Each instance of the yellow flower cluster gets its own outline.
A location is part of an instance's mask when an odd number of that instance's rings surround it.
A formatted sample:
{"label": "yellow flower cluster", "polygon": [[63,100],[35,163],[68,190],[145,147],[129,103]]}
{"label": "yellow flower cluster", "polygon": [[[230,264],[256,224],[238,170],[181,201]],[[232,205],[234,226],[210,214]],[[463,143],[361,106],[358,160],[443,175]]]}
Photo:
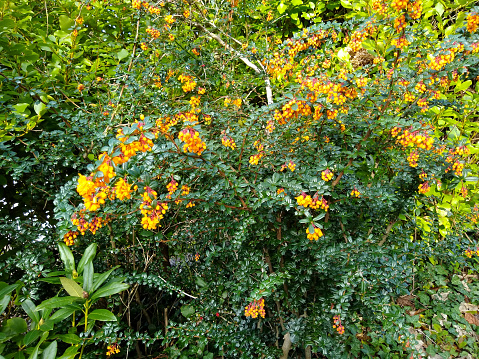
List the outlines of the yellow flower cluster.
{"label": "yellow flower cluster", "polygon": [[360,193],[355,186],[354,188],[351,192],[351,196],[354,197],[358,198],[360,197]]}
{"label": "yellow flower cluster", "polygon": [[391,7],[397,11],[401,11],[402,10],[407,9],[408,4],[408,0],[393,0],[391,3]]}
{"label": "yellow flower cluster", "polygon": [[225,135],[222,138],[222,142],[223,146],[228,147],[226,148],[231,148],[233,151],[236,147],[236,144],[234,140],[230,137]]}
{"label": "yellow flower cluster", "polygon": [[119,347],[120,348],[118,344],[107,345],[107,350],[106,355],[109,356],[113,354],[118,354],[120,351]]}
{"label": "yellow flower cluster", "polygon": [[262,299],[257,300],[253,300],[249,305],[245,307],[245,315],[246,317],[250,317],[254,319],[258,317],[259,314],[262,318],[265,318],[264,301],[263,297]]}
{"label": "yellow flower cluster", "polygon": [[447,52],[439,55],[430,60],[429,67],[432,70],[440,71],[445,65],[453,61],[455,56],[454,51],[449,51]]}
{"label": "yellow flower cluster", "polygon": [[167,189],[170,196],[178,189],[178,182],[173,179],[166,185]]}
{"label": "yellow flower cluster", "polygon": [[258,165],[259,161],[263,156],[263,152],[260,152],[260,153],[250,156],[249,161],[250,164],[254,165]]}
{"label": "yellow flower cluster", "polygon": [[195,78],[187,75],[183,75],[183,74],[178,77],[178,80],[183,84],[182,88],[185,93],[192,91],[196,86]]}
{"label": "yellow flower cluster", "polygon": [[183,146],[183,150],[185,153],[190,152],[197,153],[195,154],[200,155],[206,149],[206,145],[199,136],[199,132],[191,128],[185,128],[178,134],[178,138],[185,143]]}
{"label": "yellow flower cluster", "polygon": [[199,107],[200,103],[200,96],[194,97],[196,96],[192,96],[189,102],[193,110],[194,109],[196,108]]}
{"label": "yellow flower cluster", "polygon": [[326,182],[330,181],[333,177],[334,175],[332,171],[329,169],[325,169],[327,170],[322,171],[321,176],[322,179]]}
{"label": "yellow flower cluster", "polygon": [[175,117],[169,117],[169,116],[165,118],[161,117],[157,119],[156,124],[160,129],[160,130],[163,134],[167,134],[170,128],[170,127],[175,126],[178,122],[177,118]]}
{"label": "yellow flower cluster", "polygon": [[420,131],[414,131],[410,132],[408,128],[403,131],[401,128],[395,127],[391,131],[392,138],[396,138],[396,142],[404,147],[417,147],[423,149],[430,150],[434,142],[434,138],[430,137],[425,133],[421,133]]}
{"label": "yellow flower cluster", "polygon": [[322,238],[323,234],[320,228],[316,227],[313,225],[314,230],[313,233],[310,233],[310,229],[308,227],[307,230],[306,228],[307,238],[312,241],[313,240],[318,240],[321,236]]}
{"label": "yellow flower cluster", "polygon": [[131,185],[126,182],[124,178],[120,178],[116,184],[115,187],[115,193],[117,198],[122,201],[126,199],[130,199],[132,190],[131,189]]}
{"label": "yellow flower cluster", "polygon": [[414,168],[418,166],[418,164],[417,162],[419,158],[419,155],[417,151],[413,151],[408,155],[407,160],[410,166]]}
{"label": "yellow flower cluster", "polygon": [[400,49],[402,49],[410,44],[408,40],[407,40],[405,36],[403,36],[392,40],[391,43],[394,46]]}
{"label": "yellow flower cluster", "polygon": [[164,215],[168,209],[167,203],[156,203],[153,208],[153,201],[155,201],[157,197],[157,193],[149,187],[144,187],[145,192],[143,194],[143,201],[140,205],[140,209],[143,216],[141,222],[144,229],[153,230],[162,226],[158,223],[164,216]]}
{"label": "yellow flower cluster", "polygon": [[148,34],[154,39],[156,39],[160,37],[161,33],[159,30],[152,28],[147,28],[146,30],[147,34]]}

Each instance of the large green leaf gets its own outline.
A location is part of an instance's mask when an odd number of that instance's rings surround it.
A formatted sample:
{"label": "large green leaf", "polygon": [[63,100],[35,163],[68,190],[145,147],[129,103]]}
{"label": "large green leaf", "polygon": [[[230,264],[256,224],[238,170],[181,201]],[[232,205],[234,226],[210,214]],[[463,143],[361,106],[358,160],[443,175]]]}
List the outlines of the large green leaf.
{"label": "large green leaf", "polygon": [[55,322],[61,321],[69,317],[76,311],[81,310],[81,306],[77,306],[69,305],[68,307],[57,310],[49,319]]}
{"label": "large green leaf", "polygon": [[67,296],[63,297],[54,297],[44,301],[39,305],[37,306],[36,311],[52,309],[65,306],[73,303],[80,300],[80,298],[76,296]]}
{"label": "large green leaf", "polygon": [[28,346],[29,345],[39,338],[42,335],[43,331],[39,330],[29,330],[24,337],[24,345]]}
{"label": "large green leaf", "polygon": [[8,336],[12,336],[23,333],[28,330],[28,327],[26,322],[25,319],[16,317],[14,318],[8,319],[3,325],[1,329],[1,332]]}
{"label": "large green leaf", "polygon": [[62,285],[69,295],[83,298],[83,288],[78,285],[74,280],[64,277],[60,277],[60,282],[61,280]]}
{"label": "large green leaf", "polygon": [[83,273],[83,288],[86,292],[90,292],[91,289],[93,285],[93,281],[94,271],[93,263],[90,261],[85,265]]}
{"label": "large green leaf", "polygon": [[78,335],[71,333],[67,334],[64,334],[58,335],[58,338],[64,342],[70,344],[78,344],[82,341],[80,337]]}
{"label": "large green leaf", "polygon": [[42,354],[42,359],[54,359],[56,358],[57,348],[57,343],[58,342],[54,341],[46,348],[45,348]]}
{"label": "large green leaf", "polygon": [[12,284],[14,285],[9,285],[4,287],[1,289],[0,290],[0,298],[7,294],[10,295],[12,291],[18,287],[18,284]]}
{"label": "large green leaf", "polygon": [[108,310],[104,309],[97,309],[93,311],[88,315],[88,319],[103,321],[117,321],[117,319],[115,315]]}
{"label": "large green leaf", "polygon": [[97,244],[93,243],[89,246],[88,246],[83,255],[79,263],[78,262],[77,270],[80,275],[83,271],[86,264],[92,261],[96,254]]}
{"label": "large green leaf", "polygon": [[27,314],[34,322],[37,325],[40,320],[39,313],[35,310],[36,308],[35,304],[29,299],[26,299],[21,305],[24,310]]}
{"label": "large green leaf", "polygon": [[96,291],[109,277],[113,271],[119,267],[120,266],[116,266],[105,272],[103,273],[98,276],[94,281],[93,285],[91,289],[92,292]]}
{"label": "large green leaf", "polygon": [[74,257],[71,251],[65,243],[60,243],[57,245],[59,246],[60,256],[62,261],[63,261],[65,268],[65,270],[69,272],[73,272],[75,269]]}
{"label": "large green leaf", "polygon": [[100,288],[96,291],[95,291],[91,297],[91,300],[94,301],[97,299],[119,293],[120,292],[129,288],[129,284],[123,283],[114,282],[106,285]]}
{"label": "large green leaf", "polygon": [[3,312],[8,305],[10,301],[10,295],[6,295],[1,299],[0,300],[0,315],[4,313]]}

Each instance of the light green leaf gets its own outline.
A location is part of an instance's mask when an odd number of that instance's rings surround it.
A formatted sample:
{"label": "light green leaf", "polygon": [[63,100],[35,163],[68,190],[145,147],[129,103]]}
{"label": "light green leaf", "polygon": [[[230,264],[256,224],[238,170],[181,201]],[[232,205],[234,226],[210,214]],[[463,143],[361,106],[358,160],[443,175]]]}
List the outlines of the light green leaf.
{"label": "light green leaf", "polygon": [[74,20],[65,15],[60,15],[59,18],[60,29],[64,31],[72,30],[71,29],[75,22]]}
{"label": "light green leaf", "polygon": [[435,7],[436,10],[439,16],[442,16],[444,12],[445,8],[444,10],[444,5],[439,2],[438,2]]}
{"label": "light green leaf", "polygon": [[60,277],[60,280],[65,290],[72,296],[74,296],[82,298],[83,296],[83,288],[79,286],[76,282],[71,279],[64,277]]}
{"label": "light green leaf", "polygon": [[297,6],[303,4],[303,1],[301,0],[292,0],[292,4],[293,6]]}
{"label": "light green leaf", "polygon": [[280,14],[283,14],[287,9],[287,5],[286,5],[282,2],[278,5],[277,9]]}
{"label": "light green leaf", "polygon": [[117,321],[117,319],[115,315],[108,310],[104,309],[97,309],[93,311],[88,315],[88,319],[94,320],[105,321]]}
{"label": "light green leaf", "polygon": [[71,306],[64,308],[60,309],[53,314],[49,319],[55,322],[61,321],[67,318],[73,314],[76,310],[80,310],[82,308],[78,307]]}
{"label": "light green leaf", "polygon": [[120,61],[125,58],[129,55],[129,52],[125,49],[123,49],[118,52],[117,53],[118,60]]}
{"label": "light green leaf", "polygon": [[195,310],[193,306],[189,305],[183,305],[181,308],[181,314],[186,318],[187,318],[191,316],[195,313]]}
{"label": "light green leaf", "polygon": [[58,342],[54,341],[46,348],[45,348],[42,354],[42,359],[54,359],[56,358],[57,348],[57,343]]}
{"label": "light green leaf", "polygon": [[39,101],[35,103],[33,107],[36,114],[41,116],[42,115],[46,112],[46,105],[42,102]]}

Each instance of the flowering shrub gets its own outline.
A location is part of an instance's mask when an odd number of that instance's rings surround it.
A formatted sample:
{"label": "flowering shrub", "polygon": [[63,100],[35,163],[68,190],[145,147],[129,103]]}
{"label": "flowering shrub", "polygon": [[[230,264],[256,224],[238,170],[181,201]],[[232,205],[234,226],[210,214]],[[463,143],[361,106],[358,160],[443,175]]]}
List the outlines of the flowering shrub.
{"label": "flowering shrub", "polygon": [[[416,265],[470,255],[460,233],[477,227],[477,189],[468,155],[478,149],[461,126],[461,114],[476,115],[476,100],[472,94],[478,57],[477,7],[451,20],[453,30],[437,30],[427,20],[436,8],[419,0],[373,1],[362,9],[367,15],[341,22],[311,23],[289,38],[273,28],[278,14],[262,3],[266,22],[255,23],[254,33],[245,35],[236,24],[254,16],[253,5],[226,2],[218,8],[197,3],[134,1],[122,11],[136,21],[124,31],[126,53],[121,49],[105,74],[87,77],[74,87],[83,102],[73,102],[79,117],[87,117],[98,107],[99,129],[95,138],[86,143],[90,164],[64,186],[55,199],[59,238],[74,251],[98,241],[105,269],[120,263],[131,288],[119,298],[110,298],[105,302],[123,316],[118,324],[101,326],[91,340],[109,356],[133,352],[155,356],[270,358],[316,353],[330,358],[376,354],[383,349],[383,335],[394,333],[394,343],[387,348],[392,357],[420,356],[415,345],[402,345],[398,337],[416,342],[395,302],[397,296],[408,294]],[[99,84],[105,84],[95,97],[87,94]],[[455,206],[444,207],[444,199],[452,197]]]}
{"label": "flowering shrub", "polygon": [[[183,292],[181,313],[185,319],[175,318],[176,334],[169,333],[164,340],[180,346],[179,334],[207,332],[219,352],[231,357],[270,356],[281,349],[275,347],[275,341],[284,339],[283,355],[288,355],[288,346],[339,357],[348,351],[356,356],[367,343],[354,334],[365,329],[374,333],[382,324],[381,317],[393,295],[406,293],[403,277],[411,274],[409,251],[424,255],[416,244],[421,240],[405,217],[420,199],[424,204],[458,181],[465,181],[465,160],[470,143],[443,135],[435,114],[448,106],[444,101],[451,86],[470,81],[468,68],[477,65],[476,15],[470,15],[456,34],[432,41],[421,26],[421,2],[395,1],[389,4],[377,1],[368,20],[314,25],[261,53],[262,78],[240,83],[224,79],[220,88],[212,87],[203,73],[212,77],[214,59],[190,62],[187,73],[181,69],[177,80],[156,89],[167,106],[151,107],[140,118],[125,108],[122,113],[130,124],[121,125],[87,175],[79,175],[77,190],[83,201],[62,226],[67,244],[84,240],[71,234],[76,229],[85,235],[78,223],[80,215],[108,222],[127,236],[131,233],[155,254],[154,246],[162,242],[164,260],[173,255],[184,258],[182,264],[169,269],[168,280]],[[213,39],[253,70],[259,68],[241,53],[225,43],[218,35],[197,24],[206,35],[192,44],[195,49],[202,48],[201,57],[208,51],[204,38]],[[260,84],[265,87],[267,105],[258,106],[246,96],[238,97],[239,90]],[[164,15],[164,33],[154,37],[148,46],[160,52],[156,38],[172,34],[181,18]],[[248,327],[248,344],[240,348],[229,343],[239,343]],[[195,19],[196,9],[182,10],[183,17]],[[414,347],[398,348],[398,353],[413,353]],[[164,63],[163,73],[180,71]],[[252,330],[261,316],[262,330]],[[194,261],[186,259],[189,252],[196,253]],[[186,265],[190,274],[178,277]],[[459,104],[463,92],[454,94]],[[404,329],[401,334],[415,339]]]}

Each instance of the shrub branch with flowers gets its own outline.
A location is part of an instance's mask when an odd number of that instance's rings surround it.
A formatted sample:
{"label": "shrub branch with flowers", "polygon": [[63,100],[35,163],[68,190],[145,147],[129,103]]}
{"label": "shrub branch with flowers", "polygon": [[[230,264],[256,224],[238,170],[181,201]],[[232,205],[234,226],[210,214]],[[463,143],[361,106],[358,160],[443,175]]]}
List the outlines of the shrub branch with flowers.
{"label": "shrub branch with flowers", "polygon": [[[421,339],[396,304],[397,297],[410,294],[418,266],[428,262],[455,262],[461,257],[474,257],[468,234],[476,230],[479,216],[476,165],[470,156],[478,151],[463,122],[449,119],[477,115],[477,66],[479,62],[479,7],[470,8],[452,21],[451,29],[438,35],[427,20],[436,9],[430,2],[401,0],[361,2],[354,18],[340,22],[325,22],[305,27],[289,38],[274,28],[279,16],[266,0],[261,4],[169,1],[151,2],[134,0],[122,9],[136,24],[124,33],[130,52],[118,52],[118,67],[108,75],[115,89],[104,89],[95,100],[108,102],[101,114],[108,119],[91,145],[88,168],[64,186],[55,199],[59,237],[74,251],[96,242],[105,267],[120,264],[130,289],[104,303],[114,309],[121,321],[98,327],[82,344],[103,345],[109,358],[136,350],[137,355],[180,357],[270,358],[321,355],[330,358],[380,356],[418,358],[424,355],[421,346],[408,345]],[[84,115],[97,106],[91,98],[75,107]],[[89,86],[87,79],[76,88],[83,95]],[[264,19],[255,21],[255,9],[263,9]],[[86,350],[82,357],[97,355]]]}

